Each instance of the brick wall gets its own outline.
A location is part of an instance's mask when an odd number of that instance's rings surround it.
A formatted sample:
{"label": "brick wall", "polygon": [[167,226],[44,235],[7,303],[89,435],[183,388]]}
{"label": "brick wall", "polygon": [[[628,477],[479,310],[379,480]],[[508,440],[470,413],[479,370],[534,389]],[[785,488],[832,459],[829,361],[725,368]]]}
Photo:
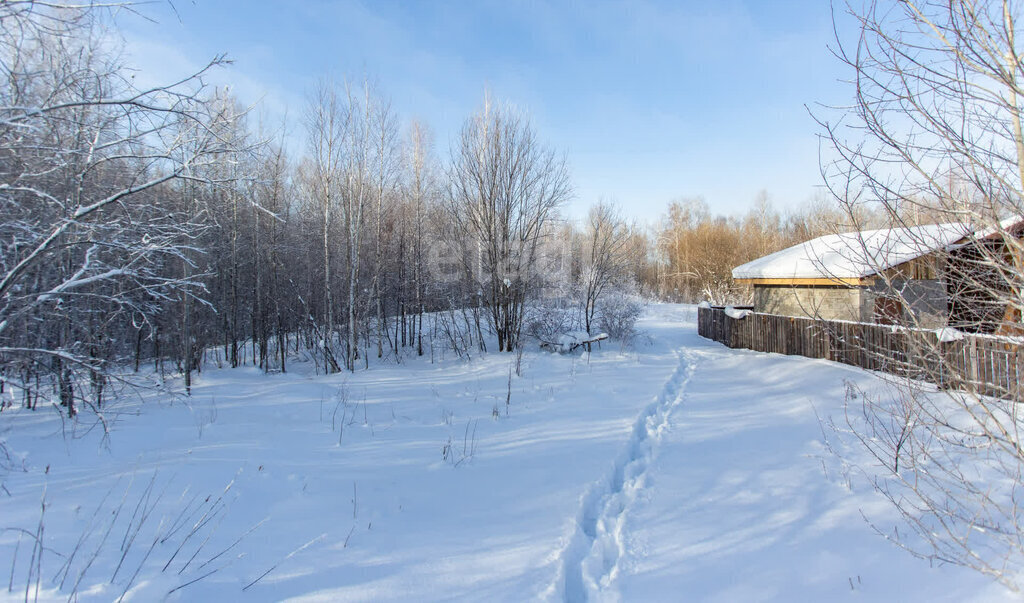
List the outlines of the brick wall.
{"label": "brick wall", "polygon": [[899,298],[908,312],[913,315],[912,323],[923,328],[937,328],[945,325],[948,313],[945,285],[939,280],[896,280],[889,284],[881,280],[876,284],[865,288],[837,286],[754,286],[754,307],[757,312],[779,315],[815,318],[827,320],[845,320],[859,322],[874,322],[875,301],[882,296],[895,296]]}
{"label": "brick wall", "polygon": [[818,318],[828,320],[839,320],[862,321],[862,290],[858,288],[837,286],[833,287],[763,286],[757,285],[754,291],[754,305],[757,312],[779,315]]}

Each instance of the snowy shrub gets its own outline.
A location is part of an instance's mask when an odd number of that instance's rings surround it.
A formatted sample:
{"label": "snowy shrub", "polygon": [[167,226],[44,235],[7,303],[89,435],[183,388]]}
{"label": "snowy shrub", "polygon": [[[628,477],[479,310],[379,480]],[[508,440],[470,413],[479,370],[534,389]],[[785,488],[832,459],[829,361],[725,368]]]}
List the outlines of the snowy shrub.
{"label": "snowy shrub", "polygon": [[643,303],[638,297],[622,292],[610,292],[603,296],[597,309],[596,324],[599,330],[605,332],[612,338],[624,341],[631,339],[635,332],[635,326],[638,319],[643,310]]}
{"label": "snowy shrub", "polygon": [[467,310],[456,308],[454,305],[448,309],[436,312],[434,316],[436,330],[445,348],[451,350],[460,358],[468,356],[473,343],[472,323],[467,314]]}
{"label": "snowy shrub", "polygon": [[538,339],[543,339],[552,335],[580,329],[581,319],[577,308],[569,301],[562,299],[551,299],[549,300],[539,300],[527,306],[524,324],[524,333]]}

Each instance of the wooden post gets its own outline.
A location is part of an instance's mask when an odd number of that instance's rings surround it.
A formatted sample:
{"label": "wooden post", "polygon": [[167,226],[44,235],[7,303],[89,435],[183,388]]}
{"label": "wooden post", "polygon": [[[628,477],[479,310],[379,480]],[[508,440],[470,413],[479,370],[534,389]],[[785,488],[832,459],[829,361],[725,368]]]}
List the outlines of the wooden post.
{"label": "wooden post", "polygon": [[971,336],[968,347],[968,363],[970,381],[975,385],[978,381],[978,359],[977,342],[975,338]]}

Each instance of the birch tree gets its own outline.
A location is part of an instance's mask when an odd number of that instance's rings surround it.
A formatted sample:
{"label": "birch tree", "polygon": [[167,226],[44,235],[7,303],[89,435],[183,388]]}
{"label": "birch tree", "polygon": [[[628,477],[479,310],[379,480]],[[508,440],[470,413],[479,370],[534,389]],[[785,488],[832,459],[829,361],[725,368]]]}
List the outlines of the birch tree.
{"label": "birch tree", "polygon": [[334,259],[332,236],[332,227],[340,209],[347,220],[348,206],[340,207],[345,188],[346,149],[351,133],[353,116],[350,108],[338,91],[335,83],[330,80],[321,80],[307,106],[306,126],[310,157],[308,167],[309,194],[314,201],[321,221],[319,237],[322,268],[321,312],[318,325],[314,327],[328,372],[336,372],[340,370],[332,345],[335,332],[335,313],[333,265]]}
{"label": "birch tree", "polygon": [[438,185],[436,160],[433,154],[430,134],[425,125],[415,120],[409,127],[406,144],[405,165],[405,196],[408,201],[412,235],[412,270],[413,302],[415,310],[413,317],[411,338],[415,341],[417,355],[423,356],[423,317],[426,301],[426,287],[429,277],[428,268],[424,257],[427,252],[427,224],[436,199]]}
{"label": "birch tree", "polygon": [[399,162],[398,132],[396,119],[389,102],[379,98],[371,99],[367,89],[366,101],[368,118],[367,135],[372,136],[373,170],[375,207],[374,218],[374,260],[371,293],[375,303],[377,358],[383,357],[383,339],[387,330],[385,310],[385,256],[389,244],[386,224],[395,218],[391,213],[391,205],[397,184]]}

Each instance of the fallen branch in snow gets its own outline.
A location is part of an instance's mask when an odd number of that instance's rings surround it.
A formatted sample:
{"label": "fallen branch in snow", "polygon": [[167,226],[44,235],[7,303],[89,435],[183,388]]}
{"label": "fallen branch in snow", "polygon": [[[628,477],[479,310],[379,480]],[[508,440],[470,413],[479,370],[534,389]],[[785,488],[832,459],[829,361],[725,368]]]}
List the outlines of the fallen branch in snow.
{"label": "fallen branch in snow", "polygon": [[608,333],[601,333],[593,336],[586,332],[582,331],[576,331],[567,333],[560,334],[550,340],[541,339],[540,348],[563,353],[568,353],[582,346],[607,339],[608,339]]}

